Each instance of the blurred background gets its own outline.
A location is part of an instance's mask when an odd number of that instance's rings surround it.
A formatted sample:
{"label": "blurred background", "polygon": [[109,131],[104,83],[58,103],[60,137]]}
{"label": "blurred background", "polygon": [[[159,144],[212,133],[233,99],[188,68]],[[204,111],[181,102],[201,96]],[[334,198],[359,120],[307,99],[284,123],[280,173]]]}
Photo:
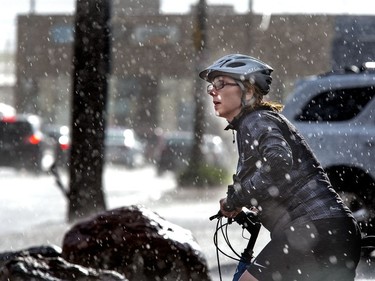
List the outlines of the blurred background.
{"label": "blurred background", "polygon": [[[300,77],[330,70],[344,64],[358,63],[373,56],[374,21],[371,12],[375,10],[371,1],[311,1],[303,4],[292,1],[244,1],[208,1],[207,30],[207,63],[230,52],[246,53],[262,59],[275,68],[272,98],[283,100],[290,92],[296,79]],[[150,128],[161,128],[165,130],[191,130],[193,111],[189,110],[196,71],[192,58],[194,54],[192,35],[195,20],[194,7],[197,1],[172,1],[140,0],[136,1],[114,0],[112,7],[112,52],[108,118],[109,125],[118,125],[134,128],[141,137],[151,135]],[[72,85],[72,55],[75,0],[58,1],[20,0],[10,6],[3,0],[1,22],[0,101],[16,108],[17,112],[38,114],[50,123],[60,125],[70,125],[70,108]]]}
{"label": "blurred background", "polygon": [[[108,126],[133,130],[144,146],[146,162],[155,162],[159,154],[158,137],[165,132],[176,131],[193,131],[194,96],[197,68],[193,35],[196,24],[196,9],[197,1],[113,0],[111,20],[111,54],[107,116]],[[293,88],[295,82],[298,78],[373,59],[375,39],[374,4],[370,1],[310,1],[303,3],[292,1],[276,1],[238,0],[234,1],[208,1],[205,56],[201,66],[228,53],[245,53],[262,59],[275,68],[273,75],[273,90],[269,98],[284,101]],[[2,0],[0,27],[0,102],[13,107],[17,113],[33,114],[42,118],[48,133],[64,135],[71,122],[72,82],[72,58],[73,54],[75,1],[20,0],[10,6]],[[208,106],[208,124],[205,129],[208,134],[222,132],[223,122],[213,117],[214,113]],[[224,133],[224,143],[230,143],[232,137]]]}
{"label": "blurred background", "polygon": [[[156,203],[167,192],[176,188],[175,173],[189,166],[191,149],[194,141],[196,95],[205,96],[205,87],[197,83],[197,74],[200,69],[220,57],[229,53],[242,53],[259,58],[273,67],[273,87],[268,99],[285,102],[300,78],[375,60],[375,2],[371,0],[319,0],[315,1],[273,0],[206,0],[204,54],[198,57],[199,41],[198,16],[201,11],[197,0],[112,0],[110,22],[110,71],[108,79],[108,101],[105,114],[108,129],[105,134],[105,159],[104,190],[109,208],[146,201],[169,219],[186,224],[182,221],[185,206],[180,205],[176,212]],[[71,129],[73,84],[74,26],[77,0],[20,0],[14,1],[0,0],[0,181],[3,188],[0,203],[3,209],[0,216],[2,227],[0,249],[19,248],[37,241],[53,243],[61,238],[60,222],[64,220],[67,201],[55,186],[54,178],[47,173],[54,162],[62,169],[63,183],[67,185]],[[200,147],[206,163],[232,172],[235,168],[236,152],[232,134],[224,131],[226,122],[216,117],[208,97],[202,101],[207,104],[204,122],[204,136]],[[217,194],[200,190],[187,200],[187,204],[201,203],[215,198],[215,205],[200,205],[186,225],[193,227],[199,217],[205,226],[206,217],[216,211]],[[30,232],[30,227],[47,221],[58,221],[54,228],[48,223],[52,233],[49,237],[40,236],[38,232]],[[219,183],[225,188],[227,182],[221,179]],[[140,184],[147,187],[140,190]]]}

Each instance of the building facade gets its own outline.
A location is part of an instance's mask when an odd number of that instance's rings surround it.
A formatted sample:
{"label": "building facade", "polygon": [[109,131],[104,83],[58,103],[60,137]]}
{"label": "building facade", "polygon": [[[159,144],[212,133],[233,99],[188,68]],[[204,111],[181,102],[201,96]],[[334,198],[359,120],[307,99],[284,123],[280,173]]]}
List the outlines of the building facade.
{"label": "building facade", "polygon": [[[297,78],[330,70],[333,58],[332,46],[337,37],[336,27],[337,17],[321,15],[281,15],[235,14],[231,6],[210,6],[207,15],[207,38],[204,61],[197,61],[193,35],[196,25],[196,17],[193,8],[191,13],[184,15],[160,15],[158,1],[151,1],[153,5],[146,5],[151,0],[145,0],[143,6],[137,1],[127,1],[113,0],[111,28],[112,35],[111,50],[111,71],[108,116],[109,125],[122,125],[135,128],[141,135],[153,128],[190,130],[192,125],[194,86],[199,68],[228,53],[244,53],[260,58],[274,67],[273,88],[269,98],[282,101],[291,90]],[[72,67],[74,32],[74,16],[52,15],[23,15],[18,17],[17,79],[15,101],[18,111],[37,113],[54,123],[69,124],[72,86]]]}

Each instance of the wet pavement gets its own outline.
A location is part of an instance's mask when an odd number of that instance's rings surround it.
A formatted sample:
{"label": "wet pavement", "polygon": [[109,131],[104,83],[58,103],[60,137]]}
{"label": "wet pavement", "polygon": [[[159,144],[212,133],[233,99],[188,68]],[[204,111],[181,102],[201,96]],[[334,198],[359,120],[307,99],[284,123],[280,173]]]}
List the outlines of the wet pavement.
{"label": "wet pavement", "polygon": [[[216,227],[216,221],[210,221],[209,217],[217,213],[219,206],[217,201],[226,194],[226,187],[197,188],[189,187],[177,187],[172,177],[156,178],[153,171],[145,170],[140,172],[126,173],[128,189],[124,192],[123,181],[118,183],[117,172],[109,172],[108,177],[111,183],[111,188],[107,188],[107,197],[109,208],[114,208],[134,204],[141,204],[173,223],[190,230],[200,246],[207,260],[213,280],[220,280],[216,249],[213,241],[213,237]],[[65,211],[60,209],[66,207],[64,202],[54,204],[58,214],[54,216],[47,216],[45,220],[35,216],[24,217],[23,213],[16,213],[20,224],[27,226],[22,228],[18,227],[9,232],[4,229],[4,215],[1,219],[3,223],[0,233],[0,251],[15,250],[38,245],[60,245],[64,234],[71,226],[65,222]],[[240,254],[247,243],[245,234],[239,226],[233,223],[228,227],[228,234],[233,248]],[[222,280],[231,280],[236,264],[234,260],[219,254],[220,265]],[[357,281],[368,280],[375,280],[374,270],[362,262],[359,268]],[[269,240],[268,232],[262,229],[254,249],[256,255]],[[225,244],[221,237],[219,244],[221,249],[230,256],[234,255]],[[51,197],[56,196],[57,189],[50,194],[43,194]],[[30,197],[29,201],[41,199],[34,195]],[[4,212],[4,200],[0,208]],[[15,222],[14,216],[8,225]],[[28,219],[29,221],[22,224],[23,219]],[[128,186],[132,181],[135,186]],[[12,202],[8,202],[7,207],[11,206]],[[142,192],[136,191],[143,188]],[[125,175],[121,173],[120,178]],[[29,208],[37,208],[33,206]]]}

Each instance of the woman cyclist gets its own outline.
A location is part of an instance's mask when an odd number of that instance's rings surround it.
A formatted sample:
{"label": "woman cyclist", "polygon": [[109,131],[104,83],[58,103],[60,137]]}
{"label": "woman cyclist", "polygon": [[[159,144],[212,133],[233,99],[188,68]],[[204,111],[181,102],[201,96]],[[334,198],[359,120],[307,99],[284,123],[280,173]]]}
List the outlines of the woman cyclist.
{"label": "woman cyclist", "polygon": [[271,240],[253,261],[248,266],[244,272],[236,273],[234,280],[246,281],[259,280],[288,280],[345,281],[354,280],[356,268],[360,258],[360,230],[351,212],[333,189],[325,172],[306,142],[293,125],[280,113],[283,105],[273,102],[266,101],[262,98],[269,93],[272,80],[271,75],[273,69],[264,62],[249,56],[238,54],[231,54],[220,58],[198,75],[208,82],[207,93],[211,96],[216,115],[226,119],[229,123],[226,130],[235,130],[239,156],[236,174],[234,175],[233,192],[228,192],[227,196],[220,200],[220,209],[222,214],[229,218],[235,217],[243,207],[256,207],[259,211],[259,218],[264,227],[270,232]]}

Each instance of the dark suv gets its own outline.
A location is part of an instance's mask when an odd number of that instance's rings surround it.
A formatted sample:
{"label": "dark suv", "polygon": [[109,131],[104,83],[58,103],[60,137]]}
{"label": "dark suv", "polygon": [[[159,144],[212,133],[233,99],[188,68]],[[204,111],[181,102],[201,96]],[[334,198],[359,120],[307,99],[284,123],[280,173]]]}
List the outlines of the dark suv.
{"label": "dark suv", "polygon": [[375,228],[375,89],[375,69],[370,66],[374,64],[365,64],[359,67],[351,67],[347,69],[309,77],[303,79],[297,82],[294,91],[287,99],[283,113],[301,132],[327,172],[334,187],[341,195],[361,223],[362,229],[366,232],[373,232]]}
{"label": "dark suv", "polygon": [[54,161],[55,153],[54,153],[56,144],[53,139],[43,134],[41,130],[42,121],[41,118],[35,115],[13,115],[15,116],[0,117],[0,166],[12,167],[18,169],[24,168],[30,171],[37,173],[47,171],[49,167]]}

